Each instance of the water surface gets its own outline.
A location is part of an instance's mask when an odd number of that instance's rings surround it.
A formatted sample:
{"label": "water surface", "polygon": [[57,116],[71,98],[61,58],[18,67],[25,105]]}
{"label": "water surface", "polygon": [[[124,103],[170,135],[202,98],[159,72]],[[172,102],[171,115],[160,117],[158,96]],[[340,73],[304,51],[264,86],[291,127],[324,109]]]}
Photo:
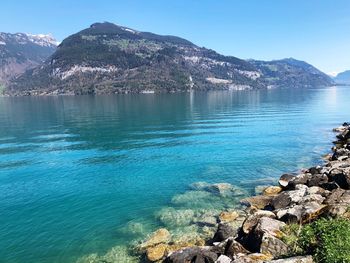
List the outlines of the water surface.
{"label": "water surface", "polygon": [[75,262],[77,258],[90,253],[104,253],[113,246],[127,244],[136,237],[124,230],[132,223],[139,223],[147,233],[162,225],[156,215],[162,208],[175,206],[173,198],[187,192],[191,183],[202,181],[211,183],[228,182],[243,189],[252,194],[255,186],[274,182],[281,173],[295,171],[309,165],[321,162],[320,155],[328,152],[333,136],[331,129],[350,118],[350,87],[333,87],[321,89],[284,89],[253,91],[195,93],[189,94],[149,94],[104,96],[0,98],[0,262],[25,262],[30,263]]}

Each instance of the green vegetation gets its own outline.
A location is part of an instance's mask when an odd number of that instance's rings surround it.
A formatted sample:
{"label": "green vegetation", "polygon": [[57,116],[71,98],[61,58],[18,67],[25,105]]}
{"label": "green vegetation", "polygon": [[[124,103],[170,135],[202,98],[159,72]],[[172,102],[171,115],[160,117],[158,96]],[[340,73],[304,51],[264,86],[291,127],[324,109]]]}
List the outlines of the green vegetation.
{"label": "green vegetation", "polygon": [[316,262],[323,263],[339,263],[350,262],[350,221],[346,219],[326,219],[322,218],[310,224],[302,226],[296,224],[287,226],[284,231],[286,235],[283,239],[291,248],[291,254],[296,255],[308,254],[313,256]]}

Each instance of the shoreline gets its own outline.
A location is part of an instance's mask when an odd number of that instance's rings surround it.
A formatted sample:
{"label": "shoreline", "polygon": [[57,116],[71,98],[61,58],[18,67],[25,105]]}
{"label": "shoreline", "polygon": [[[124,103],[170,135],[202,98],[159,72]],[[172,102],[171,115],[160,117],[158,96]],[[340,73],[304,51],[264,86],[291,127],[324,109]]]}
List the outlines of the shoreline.
{"label": "shoreline", "polygon": [[350,218],[350,167],[350,126],[347,122],[340,127],[333,130],[337,133],[332,150],[333,154],[329,154],[326,162],[321,165],[304,169],[298,174],[283,174],[279,180],[279,185],[269,186],[262,190],[262,194],[241,199],[241,204],[246,206],[244,219],[239,211],[224,211],[220,213],[218,227],[214,235],[203,244],[193,244],[186,246],[176,245],[171,242],[171,234],[167,229],[161,228],[154,232],[142,243],[135,249],[142,257],[141,262],[167,262],[171,263],[192,262],[244,263],[249,262],[255,263],[266,262],[286,263],[301,262],[314,262],[311,255],[293,255],[288,243],[283,239],[288,235],[283,231],[291,225],[296,224],[304,226],[322,218]]}

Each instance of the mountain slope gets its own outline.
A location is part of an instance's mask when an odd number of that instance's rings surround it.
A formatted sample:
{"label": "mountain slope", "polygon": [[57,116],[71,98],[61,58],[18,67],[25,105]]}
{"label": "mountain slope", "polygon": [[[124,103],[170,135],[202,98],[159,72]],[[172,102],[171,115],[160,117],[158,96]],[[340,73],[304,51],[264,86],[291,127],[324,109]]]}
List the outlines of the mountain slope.
{"label": "mountain slope", "polygon": [[21,74],[27,70],[27,69],[35,67],[43,63],[49,56],[53,54],[56,48],[56,42],[50,35],[33,35],[21,33],[12,34],[8,33],[0,33],[0,84],[7,84],[11,78]]}
{"label": "mountain slope", "polygon": [[[142,32],[108,23],[95,23],[88,28],[66,38],[58,47],[56,52],[41,66],[28,71],[14,81],[6,91],[12,95],[63,94],[88,94],[142,92],[171,92],[191,90],[264,88],[272,85],[276,86],[285,85],[289,77],[280,77],[287,71],[300,72],[300,65],[294,65],[290,61],[288,66],[278,66],[281,71],[278,76],[273,70],[268,71],[263,63],[247,61],[234,57],[221,55],[212,50],[199,47],[184,39],[172,36],[163,36],[146,32]],[[333,80],[324,77],[323,73],[316,70],[311,66],[303,71],[309,78],[305,76],[305,81],[315,79],[318,73],[320,81],[316,85],[330,85]],[[277,65],[288,65],[287,61],[282,61]],[[296,81],[292,83],[305,85]],[[270,73],[275,81],[271,81]]]}
{"label": "mountain slope", "polygon": [[339,84],[350,84],[350,70],[349,70],[342,72],[336,75],[338,76],[334,77],[334,81]]}
{"label": "mountain slope", "polygon": [[303,61],[298,60],[291,58],[285,58],[287,59],[268,61],[251,61],[251,63],[255,65],[265,77],[267,85],[272,86],[291,86],[300,87],[321,86],[334,85],[333,80],[326,74],[317,69],[311,65]]}

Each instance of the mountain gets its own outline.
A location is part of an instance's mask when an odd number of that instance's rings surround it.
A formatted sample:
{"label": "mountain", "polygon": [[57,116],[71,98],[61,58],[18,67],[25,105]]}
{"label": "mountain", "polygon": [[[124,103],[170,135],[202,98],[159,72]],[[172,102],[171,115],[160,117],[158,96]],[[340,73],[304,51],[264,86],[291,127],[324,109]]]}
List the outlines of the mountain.
{"label": "mountain", "polygon": [[256,66],[265,78],[266,82],[269,86],[277,86],[284,87],[288,86],[295,87],[328,86],[334,84],[333,79],[313,66],[303,61],[298,60],[291,58],[285,58],[287,59],[268,61],[251,61],[252,64]]}
{"label": "mountain", "polygon": [[[247,61],[231,56],[223,56],[212,50],[197,46],[189,41],[175,36],[162,36],[147,32],[142,32],[132,29],[105,22],[106,23],[95,23],[88,28],[66,38],[58,47],[55,53],[40,66],[30,70],[13,81],[6,91],[10,95],[71,94],[99,94],[108,93],[171,92],[193,90],[228,89],[247,89],[289,85],[302,86],[320,85],[325,86],[334,84],[330,78],[307,63],[291,59],[268,62],[258,61]],[[298,79],[298,74],[303,77]]]}
{"label": "mountain", "polygon": [[20,33],[13,34],[7,33],[0,33],[0,84],[8,84],[10,79],[23,73],[29,68],[33,68],[43,63],[49,56],[53,54],[56,49],[56,42],[52,36],[48,35],[35,35]]}
{"label": "mountain", "polygon": [[348,84],[349,86],[350,82],[350,70],[349,70],[342,72],[338,74],[334,77],[334,81],[338,84]]}

